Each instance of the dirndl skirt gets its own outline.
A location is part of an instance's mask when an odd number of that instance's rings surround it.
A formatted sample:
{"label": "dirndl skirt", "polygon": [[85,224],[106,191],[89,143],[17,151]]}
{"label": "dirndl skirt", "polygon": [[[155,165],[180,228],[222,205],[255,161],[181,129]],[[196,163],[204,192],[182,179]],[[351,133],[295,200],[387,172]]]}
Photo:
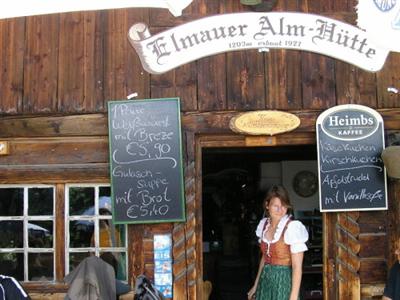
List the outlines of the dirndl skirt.
{"label": "dirndl skirt", "polygon": [[259,280],[256,292],[255,300],[288,300],[290,296],[291,291],[292,279],[292,268],[289,266],[272,265],[266,264],[263,269]]}

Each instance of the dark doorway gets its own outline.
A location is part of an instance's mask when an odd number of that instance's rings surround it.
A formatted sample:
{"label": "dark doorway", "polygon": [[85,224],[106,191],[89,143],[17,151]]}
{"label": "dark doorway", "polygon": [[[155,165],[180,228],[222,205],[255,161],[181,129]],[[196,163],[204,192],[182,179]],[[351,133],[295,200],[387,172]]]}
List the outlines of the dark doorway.
{"label": "dark doorway", "polygon": [[[308,191],[311,184],[301,185],[293,182],[292,174],[304,174],[304,171],[317,174],[316,165],[317,156],[315,144],[305,146],[241,148],[203,148],[202,161],[203,262],[203,279],[211,281],[213,287],[210,300],[239,300],[247,299],[246,294],[254,282],[258,267],[260,254],[255,231],[259,221],[263,216],[262,202],[265,191],[272,184],[294,185],[299,188],[298,193],[304,192],[303,196],[291,197],[292,203],[295,197],[302,210],[295,210],[295,218],[300,219],[306,226],[310,234],[309,251],[305,253],[302,289],[302,299],[322,299],[322,224],[317,202],[306,203],[314,191]],[[310,166],[307,170],[300,170],[306,166]]]}

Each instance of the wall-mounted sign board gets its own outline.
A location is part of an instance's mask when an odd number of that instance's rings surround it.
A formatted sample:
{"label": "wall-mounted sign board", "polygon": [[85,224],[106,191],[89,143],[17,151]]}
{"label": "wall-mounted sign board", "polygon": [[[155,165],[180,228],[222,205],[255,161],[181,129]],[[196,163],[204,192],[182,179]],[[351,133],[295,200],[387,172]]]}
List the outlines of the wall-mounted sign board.
{"label": "wall-mounted sign board", "polygon": [[381,155],[384,145],[384,135],[383,120],[379,113],[372,109],[361,105],[348,104],[334,107],[325,111],[318,117],[316,125],[318,157],[320,209],[322,212],[333,211],[372,210],[380,210],[387,209],[386,175]]}
{"label": "wall-mounted sign board", "polygon": [[170,98],[166,99],[156,99],[125,101],[116,101],[108,102],[110,165],[110,170],[113,211],[113,222],[118,223],[153,223],[185,221],[185,215],[181,141],[180,106],[178,98]]}
{"label": "wall-mounted sign board", "polygon": [[379,47],[372,42],[367,33],[355,26],[334,19],[319,15],[291,12],[271,12],[267,13],[243,12],[244,13],[221,14],[203,18],[180,25],[152,36],[148,26],[143,23],[137,23],[131,26],[128,35],[129,41],[136,51],[140,58],[144,69],[150,73],[157,74],[166,72],[186,63],[205,57],[226,52],[250,49],[258,49],[265,52],[271,49],[287,49],[309,51],[333,57],[372,72],[380,70],[384,64],[389,51]]}
{"label": "wall-mounted sign board", "polygon": [[379,47],[393,51],[400,52],[400,1],[392,0],[378,0],[370,1],[358,0],[357,9],[357,26],[364,29],[367,34]]}
{"label": "wall-mounted sign board", "polygon": [[275,111],[271,110],[269,111],[266,110],[262,111],[256,111],[243,113],[231,119],[229,125],[231,129],[235,132],[252,135],[274,135],[294,130],[300,125],[300,119],[295,115],[290,113],[279,111]]}

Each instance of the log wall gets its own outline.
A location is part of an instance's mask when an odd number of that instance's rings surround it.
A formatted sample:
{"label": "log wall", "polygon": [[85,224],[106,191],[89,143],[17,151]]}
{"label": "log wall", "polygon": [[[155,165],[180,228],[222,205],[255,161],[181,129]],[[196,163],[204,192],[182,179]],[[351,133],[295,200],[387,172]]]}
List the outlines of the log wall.
{"label": "log wall", "polygon": [[[383,115],[387,134],[397,134],[400,130],[400,94],[389,93],[387,88],[400,86],[400,53],[390,53],[383,69],[376,73],[369,73],[349,64],[322,55],[292,50],[272,50],[266,53],[250,50],[227,53],[201,59],[160,75],[151,75],[144,71],[135,52],[128,42],[127,35],[130,26],[140,21],[150,25],[150,32],[155,33],[186,22],[210,15],[251,10],[236,0],[194,0],[181,17],[175,18],[165,9],[127,9],[59,14],[0,20],[0,139],[10,141],[10,156],[0,156],[0,183],[56,183],[60,191],[67,182],[107,182],[109,177],[108,160],[107,101],[124,99],[135,91],[140,98],[181,97],[184,149],[185,187],[187,222],[182,224],[129,225],[130,247],[129,258],[131,283],[136,275],[145,272],[152,276],[152,237],[154,233],[172,232],[174,242],[174,299],[196,299],[201,292],[198,283],[201,278],[201,212],[198,191],[200,168],[198,144],[198,137],[204,135],[228,135],[229,143],[255,146],[315,143],[315,119],[322,110],[337,105],[350,103],[366,105],[376,109]],[[388,181],[391,210],[382,212],[336,213],[325,218],[326,235],[332,238],[329,243],[329,256],[325,262],[327,289],[330,299],[350,299],[367,298],[382,292],[373,288],[384,283],[387,269],[392,262],[394,239],[398,236],[400,187],[397,181]],[[262,109],[277,109],[292,112],[300,117],[302,126],[283,138],[239,138],[230,132],[228,125],[231,118],[241,112]],[[292,11],[319,14],[354,24],[356,19],[355,0],[278,0],[274,11]],[[64,272],[59,272],[56,278],[62,278]],[[56,264],[64,264],[61,258]]]}
{"label": "log wall", "polygon": [[[266,109],[297,110],[321,110],[337,104],[350,103],[364,104],[376,108],[398,108],[399,95],[388,92],[386,87],[397,86],[400,75],[396,71],[400,64],[399,53],[390,53],[383,70],[376,73],[370,73],[348,64],[322,55],[292,50],[272,50],[267,53],[260,53],[252,50],[232,52],[201,59],[160,75],[150,75],[142,69],[138,58],[127,39],[127,32],[134,23],[145,22],[153,33],[193,20],[213,14],[249,11],[248,7],[235,0],[216,1],[208,0],[195,0],[184,12],[183,16],[174,19],[166,9],[128,9],[91,12],[81,12],[0,20],[0,38],[2,45],[0,50],[1,66],[0,115],[47,114],[51,113],[70,114],[105,112],[107,100],[125,99],[127,95],[137,91],[138,98],[181,97],[183,112],[195,112]],[[299,0],[279,0],[274,10],[316,13],[356,25],[356,0],[324,1]]]}

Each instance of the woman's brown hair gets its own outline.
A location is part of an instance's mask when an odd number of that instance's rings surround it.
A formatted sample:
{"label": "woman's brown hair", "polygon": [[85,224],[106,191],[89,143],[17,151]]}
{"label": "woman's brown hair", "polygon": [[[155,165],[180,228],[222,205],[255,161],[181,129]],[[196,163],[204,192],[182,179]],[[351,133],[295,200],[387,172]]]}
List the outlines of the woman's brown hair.
{"label": "woman's brown hair", "polygon": [[288,209],[288,214],[291,214],[293,209],[291,204],[290,202],[289,195],[287,191],[283,186],[279,185],[272,185],[268,190],[265,196],[263,203],[263,209],[265,210],[272,198],[279,198],[281,201],[282,205]]}

